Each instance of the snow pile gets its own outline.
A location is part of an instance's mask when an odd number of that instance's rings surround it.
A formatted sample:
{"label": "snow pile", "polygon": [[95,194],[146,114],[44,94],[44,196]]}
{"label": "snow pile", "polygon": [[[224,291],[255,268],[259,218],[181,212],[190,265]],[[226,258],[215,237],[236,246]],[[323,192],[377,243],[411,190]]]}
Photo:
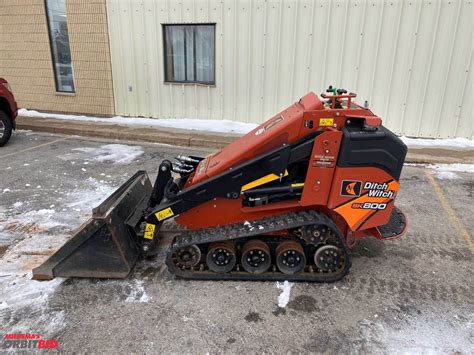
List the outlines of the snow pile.
{"label": "snow pile", "polygon": [[293,283],[291,283],[285,280],[283,283],[277,282],[276,285],[277,288],[282,291],[278,297],[278,306],[282,308],[285,308],[289,302],[290,294]]}
{"label": "snow pile", "polygon": [[406,137],[402,136],[401,139],[409,148],[442,148],[449,149],[470,150],[474,149],[474,141],[466,138],[459,138],[437,139],[411,138]]}
{"label": "snow pile", "polygon": [[127,125],[132,125],[158,127],[211,132],[245,134],[257,127],[257,124],[249,123],[245,123],[227,120],[197,119],[156,119],[137,117],[127,117],[117,116],[110,118],[106,118],[90,116],[70,115],[61,114],[43,113],[32,110],[20,109],[18,113],[19,116],[30,117],[48,118],[68,120],[81,121],[108,123]]}
{"label": "snow pile", "polygon": [[[133,146],[118,144],[106,144],[108,145],[103,145],[99,148],[92,147],[76,148],[72,149],[73,151],[77,151],[85,153],[91,156],[93,161],[104,162],[109,161],[118,164],[129,164],[144,153],[141,147],[137,146]],[[87,161],[85,164],[87,165]]]}
{"label": "snow pile", "polygon": [[132,285],[131,286],[131,290],[126,299],[125,298],[125,302],[133,303],[137,302],[138,303],[144,303],[149,302],[150,298],[147,294],[144,287],[143,282],[142,280],[135,280],[134,284]]}

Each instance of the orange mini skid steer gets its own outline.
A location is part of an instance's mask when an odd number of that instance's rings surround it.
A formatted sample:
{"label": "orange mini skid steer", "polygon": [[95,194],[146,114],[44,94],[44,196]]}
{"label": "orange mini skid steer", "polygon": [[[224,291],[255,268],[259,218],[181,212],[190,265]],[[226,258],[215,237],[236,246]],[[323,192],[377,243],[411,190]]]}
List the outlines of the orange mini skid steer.
{"label": "orange mini skid steer", "polygon": [[35,279],[50,279],[56,276],[121,278],[127,276],[138,258],[154,253],[170,219],[184,228],[176,232],[167,252],[166,263],[170,272],[182,278],[232,280],[284,280],[330,282],[338,280],[348,273],[351,263],[351,248],[359,237],[373,236],[379,239],[393,239],[405,233],[406,217],[394,204],[407,148],[399,138],[381,124],[381,120],[368,109],[354,103],[355,94],[330,88],[320,97],[311,93],[220,151],[207,157],[177,156],[175,163],[165,159],[161,164],[153,187],[145,172],[139,171],[93,211],[93,215],[60,250],[33,272]]}

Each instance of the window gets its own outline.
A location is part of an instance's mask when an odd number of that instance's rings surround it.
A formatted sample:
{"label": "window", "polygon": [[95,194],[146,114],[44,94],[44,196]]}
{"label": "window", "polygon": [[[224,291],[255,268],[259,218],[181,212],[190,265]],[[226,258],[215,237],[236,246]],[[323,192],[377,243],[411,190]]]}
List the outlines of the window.
{"label": "window", "polygon": [[56,92],[67,92],[74,93],[75,90],[72,65],[71,60],[71,53],[69,43],[65,0],[45,0],[45,4],[47,16],[51,50],[52,56],[56,87]]}
{"label": "window", "polygon": [[163,25],[164,40],[165,70],[165,82],[215,84],[215,24],[200,24],[198,25]]}

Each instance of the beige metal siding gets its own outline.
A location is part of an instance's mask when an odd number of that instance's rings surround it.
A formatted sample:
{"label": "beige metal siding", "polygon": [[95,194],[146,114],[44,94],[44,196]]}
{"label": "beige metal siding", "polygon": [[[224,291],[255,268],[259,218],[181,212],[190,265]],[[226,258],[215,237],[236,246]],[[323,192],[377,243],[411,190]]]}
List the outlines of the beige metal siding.
{"label": "beige metal siding", "polygon": [[[389,1],[342,0],[296,1],[284,0],[190,1],[153,1],[107,0],[107,4],[116,110],[116,114],[165,118],[201,118],[228,119],[246,122],[261,122],[311,90],[319,93],[331,83],[358,93],[358,103],[368,100],[373,111],[382,117],[388,126],[398,133],[410,136],[437,137],[473,137],[472,96],[472,2],[467,0]],[[216,86],[164,84],[162,23],[203,23],[216,22]]]}

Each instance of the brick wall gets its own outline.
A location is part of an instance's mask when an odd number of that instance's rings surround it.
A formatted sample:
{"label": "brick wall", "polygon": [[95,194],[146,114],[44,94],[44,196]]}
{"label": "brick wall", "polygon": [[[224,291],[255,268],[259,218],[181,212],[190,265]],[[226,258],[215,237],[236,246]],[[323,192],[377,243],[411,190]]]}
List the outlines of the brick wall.
{"label": "brick wall", "polygon": [[114,107],[111,66],[107,25],[106,0],[67,0],[67,11],[68,29],[76,93],[72,94],[56,93],[44,0],[0,0],[0,77],[6,78],[10,83],[20,107],[44,111],[79,113],[99,115],[114,115]]}

